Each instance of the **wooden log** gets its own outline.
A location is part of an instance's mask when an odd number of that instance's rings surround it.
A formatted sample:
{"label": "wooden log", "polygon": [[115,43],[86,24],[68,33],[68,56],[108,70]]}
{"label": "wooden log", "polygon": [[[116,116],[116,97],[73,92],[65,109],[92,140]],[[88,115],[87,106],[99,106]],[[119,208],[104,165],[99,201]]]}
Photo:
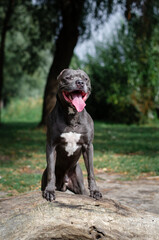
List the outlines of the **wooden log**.
{"label": "wooden log", "polygon": [[143,211],[138,211],[129,207],[120,204],[110,199],[105,199],[98,201],[92,199],[86,196],[76,195],[65,193],[57,192],[55,201],[50,203],[43,199],[40,192],[29,192],[29,193],[6,199],[2,199],[0,203],[0,239],[5,240],[41,240],[39,239],[48,240],[88,240],[92,239],[121,240],[133,239],[144,240],[159,240],[159,216],[151,213],[147,213]]}

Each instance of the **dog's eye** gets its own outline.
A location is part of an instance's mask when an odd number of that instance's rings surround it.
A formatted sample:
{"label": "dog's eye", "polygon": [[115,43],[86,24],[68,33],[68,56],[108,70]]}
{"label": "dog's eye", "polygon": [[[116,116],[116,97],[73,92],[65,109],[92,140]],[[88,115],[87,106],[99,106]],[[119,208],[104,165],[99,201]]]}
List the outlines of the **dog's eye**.
{"label": "dog's eye", "polygon": [[68,78],[70,77],[65,77],[66,80],[70,79]]}
{"label": "dog's eye", "polygon": [[85,81],[87,81],[89,79],[83,75],[80,77]]}

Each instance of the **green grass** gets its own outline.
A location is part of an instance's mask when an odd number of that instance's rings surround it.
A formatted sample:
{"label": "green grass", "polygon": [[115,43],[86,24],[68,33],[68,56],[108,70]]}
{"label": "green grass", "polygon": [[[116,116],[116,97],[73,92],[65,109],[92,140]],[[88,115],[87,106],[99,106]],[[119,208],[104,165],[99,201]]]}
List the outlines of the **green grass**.
{"label": "green grass", "polygon": [[31,97],[24,100],[16,99],[13,101],[11,101],[7,108],[2,110],[2,118],[3,122],[36,122],[40,121],[42,106],[42,99],[40,98],[33,99]]}
{"label": "green grass", "polygon": [[[41,100],[36,100],[30,99],[26,101],[17,101],[12,103],[3,113],[3,124],[0,129],[0,187],[1,191],[5,191],[12,195],[31,190],[40,188],[40,183],[42,172],[46,165],[45,154],[45,130],[37,128],[37,125],[40,119]],[[114,172],[121,173],[124,179],[132,179],[147,175],[159,175],[159,126],[141,126],[113,125],[100,122],[95,122],[94,159],[95,172],[99,171],[108,172]],[[81,163],[82,169],[85,171],[83,162]]]}
{"label": "green grass", "polygon": [[95,123],[95,138],[94,142],[95,150],[95,159],[94,166],[100,168],[106,168],[118,172],[124,173],[126,177],[137,177],[143,174],[148,173],[154,175],[159,175],[159,127],[145,126],[137,126],[115,125],[110,125],[102,123]]}
{"label": "green grass", "polygon": [[0,186],[1,190],[6,191],[15,192],[13,193],[19,192],[23,192],[34,189],[40,186],[40,180],[42,172],[45,166],[45,133],[43,129],[36,129],[37,123],[5,123],[0,129],[0,166],[1,164],[0,173],[1,178],[0,181]]}

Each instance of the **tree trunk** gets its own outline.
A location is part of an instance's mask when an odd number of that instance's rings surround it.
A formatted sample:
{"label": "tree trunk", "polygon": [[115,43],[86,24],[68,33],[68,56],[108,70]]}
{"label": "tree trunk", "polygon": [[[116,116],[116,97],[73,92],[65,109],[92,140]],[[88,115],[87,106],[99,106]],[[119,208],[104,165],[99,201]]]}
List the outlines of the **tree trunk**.
{"label": "tree trunk", "polygon": [[50,69],[48,76],[44,94],[43,107],[42,117],[40,125],[45,125],[47,117],[50,111],[54,108],[56,102],[57,84],[58,86],[57,77],[62,70],[69,67],[70,62],[73,54],[73,52],[78,40],[79,34],[78,28],[80,20],[80,16],[81,16],[84,3],[84,0],[65,1],[63,0],[62,3],[62,16],[63,20],[62,21],[63,25],[61,29],[55,45],[55,50],[53,62]]}
{"label": "tree trunk", "polygon": [[8,30],[8,26],[12,13],[13,8],[14,0],[9,0],[8,3],[6,14],[4,19],[3,24],[1,35],[0,52],[0,123],[1,121],[1,109],[3,105],[3,98],[2,94],[4,78],[3,73],[4,68],[5,52],[5,46],[6,34]]}
{"label": "tree trunk", "polygon": [[89,197],[58,192],[56,194],[56,201],[50,203],[43,199],[40,192],[31,192],[29,193],[6,199],[1,199],[0,208],[0,239],[5,240],[15,240],[19,239],[24,240],[54,240],[95,240],[99,239],[104,240],[126,240],[130,239],[137,240],[159,240],[159,218],[157,214],[149,213],[124,206],[117,202],[110,199],[105,199],[98,201],[94,200]]}

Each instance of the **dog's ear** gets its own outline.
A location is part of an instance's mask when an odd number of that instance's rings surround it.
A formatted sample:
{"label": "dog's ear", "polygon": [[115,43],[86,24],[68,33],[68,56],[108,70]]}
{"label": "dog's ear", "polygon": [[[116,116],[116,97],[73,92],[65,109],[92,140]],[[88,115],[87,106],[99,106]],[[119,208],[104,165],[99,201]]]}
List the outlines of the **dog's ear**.
{"label": "dog's ear", "polygon": [[57,77],[57,80],[59,80],[62,75],[63,74],[65,70],[66,70],[68,69],[64,69],[64,71],[63,69]]}

